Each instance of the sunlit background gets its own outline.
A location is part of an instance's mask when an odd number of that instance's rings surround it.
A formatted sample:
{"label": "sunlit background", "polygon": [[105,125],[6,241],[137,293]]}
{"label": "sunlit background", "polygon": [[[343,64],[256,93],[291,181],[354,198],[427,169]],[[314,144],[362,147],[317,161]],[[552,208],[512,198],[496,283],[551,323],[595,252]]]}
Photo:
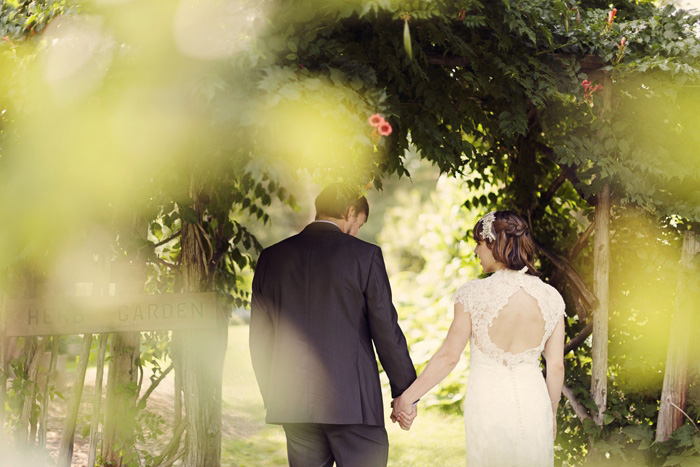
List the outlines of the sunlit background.
{"label": "sunlit background", "polygon": [[[443,340],[451,319],[452,294],[461,284],[481,276],[469,232],[493,199],[506,204],[511,187],[465,163],[461,174],[447,172],[410,142],[411,136],[389,110],[405,104],[378,84],[352,75],[361,64],[313,66],[279,30],[273,19],[312,20],[317,9],[361,9],[364,2],[309,2],[310,8],[290,12],[275,2],[208,0],[99,0],[78,5],[79,12],[57,16],[32,40],[9,39],[0,46],[0,261],[2,293],[10,298],[116,293],[113,281],[92,287],[108,262],[137,258],[148,262],[146,292],[155,293],[179,292],[179,242],[170,240],[200,213],[188,208],[196,204],[212,214],[199,223],[217,233],[231,226],[235,252],[223,262],[227,284],[214,284],[226,298],[231,321],[224,374],[223,465],[285,466],[284,437],[279,427],[267,426],[248,357],[246,300],[258,251],[246,235],[253,234],[264,247],[295,233],[313,219],[313,198],[328,181],[343,181],[363,186],[370,203],[370,217],[359,238],[382,245],[400,319],[416,366],[421,370]],[[682,238],[679,217],[659,220],[654,213],[627,200],[613,211],[611,257],[610,377],[618,424],[635,418],[621,408],[627,399],[648,421],[656,414],[677,296]],[[620,109],[628,132],[653,149],[633,154],[629,159],[678,173],[698,165],[699,97],[694,87],[680,91],[684,106],[665,98],[643,99],[651,78],[619,86],[627,99]],[[390,465],[460,465],[464,460],[462,402],[468,369],[468,352],[452,375],[422,401],[426,410],[409,434],[388,423],[392,449]],[[161,450],[170,431],[173,375],[146,415],[161,433],[139,441],[140,450]],[[560,237],[563,252],[589,226],[593,208],[572,202],[574,189],[568,181],[556,204],[573,230]],[[587,439],[567,407],[565,432],[556,447],[562,460],[570,447],[576,456],[585,451]],[[669,181],[666,202],[683,201],[682,209],[692,210],[698,187]],[[590,355],[573,351],[566,358],[582,388],[590,383]],[[552,272],[552,281],[566,293],[570,328],[582,327],[584,316],[563,279]],[[156,337],[141,347],[144,354],[164,367],[171,361],[165,344]],[[374,130],[367,120],[374,113],[384,114],[406,145]],[[571,260],[589,283],[593,268],[591,246]],[[74,371],[76,335],[62,343],[65,371]],[[66,407],[53,408],[50,430],[56,436]],[[460,134],[485,154],[492,148],[474,135]],[[17,411],[20,391],[9,391],[8,408]],[[399,161],[411,175],[384,174]],[[620,176],[624,184],[638,181],[640,173],[629,171]],[[657,142],[668,139],[668,154],[654,152]],[[90,413],[83,406],[79,426],[88,427]],[[700,0],[678,2],[683,8],[700,9]],[[69,377],[56,390],[68,393]],[[88,372],[88,385],[94,384],[94,369]],[[483,196],[482,205],[464,203]],[[280,57],[297,65],[281,67]],[[85,454],[84,434],[78,452]],[[698,306],[691,293],[688,306]],[[10,342],[19,349],[25,341]]]}

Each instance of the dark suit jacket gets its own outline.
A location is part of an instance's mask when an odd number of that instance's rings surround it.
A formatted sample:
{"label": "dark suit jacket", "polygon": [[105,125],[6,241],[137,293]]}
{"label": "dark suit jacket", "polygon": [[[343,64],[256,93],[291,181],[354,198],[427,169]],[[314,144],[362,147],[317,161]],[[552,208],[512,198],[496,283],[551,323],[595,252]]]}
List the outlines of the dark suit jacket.
{"label": "dark suit jacket", "polygon": [[266,249],[261,253],[253,281],[250,333],[250,348],[254,370],[266,406],[268,423],[308,423],[384,425],[383,406],[378,370],[372,342],[390,382],[392,397],[397,397],[415,380],[416,374],[408,353],[406,341],[397,321],[397,314],[392,304],[391,290],[380,248],[344,233],[335,225],[324,222],[313,222],[300,233]]}

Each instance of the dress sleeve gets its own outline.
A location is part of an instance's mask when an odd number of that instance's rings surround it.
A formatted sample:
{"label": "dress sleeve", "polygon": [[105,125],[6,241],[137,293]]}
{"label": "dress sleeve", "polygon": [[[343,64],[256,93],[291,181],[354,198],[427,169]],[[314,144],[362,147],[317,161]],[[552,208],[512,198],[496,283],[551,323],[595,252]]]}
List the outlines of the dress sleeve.
{"label": "dress sleeve", "polygon": [[561,295],[557,290],[556,293],[556,317],[558,318],[562,316],[566,317],[566,306],[562,296]]}
{"label": "dress sleeve", "polygon": [[452,300],[454,304],[459,303],[463,305],[465,312],[473,313],[473,291],[475,287],[475,281],[470,281],[457,289],[457,290],[453,295]]}
{"label": "dress sleeve", "polygon": [[549,314],[556,324],[561,316],[566,316],[566,308],[565,303],[561,295],[558,290],[551,285],[547,284],[547,302],[549,310]]}
{"label": "dress sleeve", "polygon": [[562,316],[566,317],[566,308],[565,303],[560,293],[552,286],[548,286],[547,303],[547,312],[545,316],[547,320],[547,327],[550,333],[554,329]]}

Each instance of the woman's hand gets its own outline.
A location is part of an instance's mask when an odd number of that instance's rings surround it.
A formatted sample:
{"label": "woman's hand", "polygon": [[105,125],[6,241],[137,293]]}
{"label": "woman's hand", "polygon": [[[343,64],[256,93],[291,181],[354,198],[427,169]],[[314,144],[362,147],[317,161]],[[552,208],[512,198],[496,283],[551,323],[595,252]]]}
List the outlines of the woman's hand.
{"label": "woman's hand", "polygon": [[393,409],[391,416],[392,423],[398,421],[402,429],[409,430],[413,421],[417,415],[417,407],[404,397],[400,396],[392,401],[391,405]]}

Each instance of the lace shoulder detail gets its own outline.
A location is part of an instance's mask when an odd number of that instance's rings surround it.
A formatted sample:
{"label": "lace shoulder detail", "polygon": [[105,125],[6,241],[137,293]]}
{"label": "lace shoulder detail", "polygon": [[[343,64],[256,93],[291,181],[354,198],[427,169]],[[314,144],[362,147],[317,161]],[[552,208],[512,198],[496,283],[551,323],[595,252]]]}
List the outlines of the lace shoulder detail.
{"label": "lace shoulder detail", "polygon": [[483,279],[475,279],[468,282],[457,289],[452,298],[453,303],[461,303],[464,307],[464,311],[473,313],[477,309],[482,308],[479,306],[481,300],[485,295],[481,292]]}
{"label": "lace shoulder detail", "polygon": [[546,342],[552,333],[558,322],[561,317],[566,315],[564,301],[562,297],[556,289],[550,285],[545,283],[537,278],[538,286],[534,291],[527,291],[538,301],[545,323],[545,331],[542,342],[540,346],[542,350]]}

